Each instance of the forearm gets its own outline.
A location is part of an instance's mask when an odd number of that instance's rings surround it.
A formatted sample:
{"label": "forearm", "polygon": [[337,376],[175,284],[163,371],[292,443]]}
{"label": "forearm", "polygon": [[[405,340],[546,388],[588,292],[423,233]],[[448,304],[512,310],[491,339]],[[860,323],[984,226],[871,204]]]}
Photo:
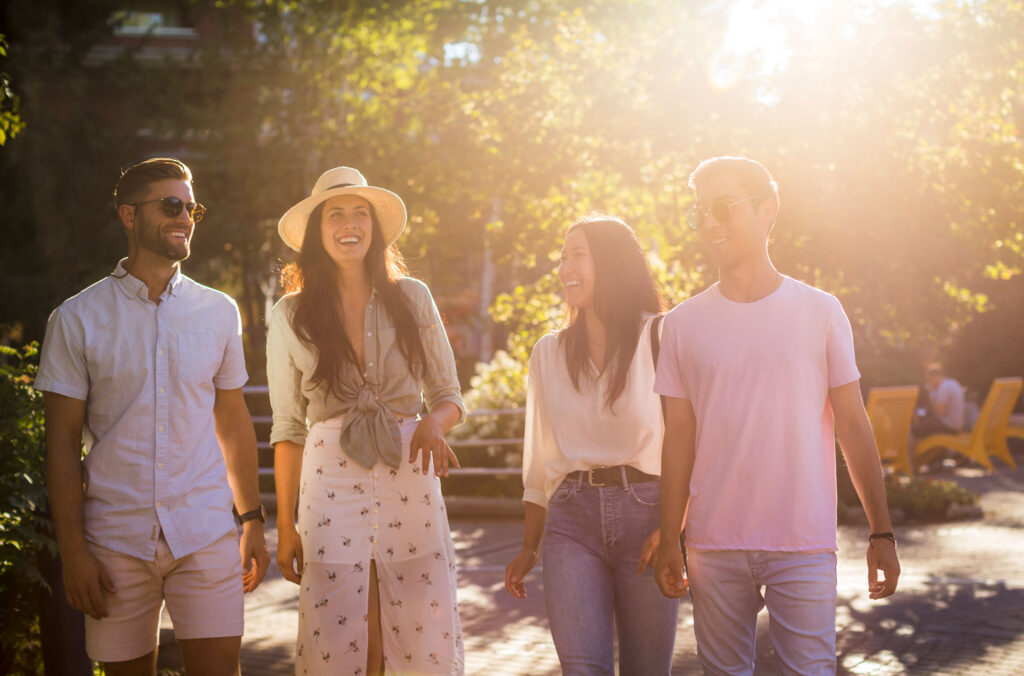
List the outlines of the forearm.
{"label": "forearm", "polygon": [[279,529],[283,527],[294,528],[295,524],[294,519],[297,495],[300,481],[303,447],[293,442],[281,441],[274,445],[274,469],[277,504],[277,524]]}
{"label": "forearm", "polygon": [[694,461],[694,445],[692,440],[678,439],[673,435],[666,434],[662,452],[661,497],[661,543],[675,542],[683,527],[686,509],[689,497],[689,487]]}
{"label": "forearm", "polygon": [[246,418],[217,431],[218,440],[221,446],[227,472],[228,481],[232,491],[236,510],[241,514],[257,508],[260,503],[259,492],[257,443],[251,419]]}
{"label": "forearm", "polygon": [[49,503],[53,517],[59,551],[65,558],[70,554],[85,548],[83,507],[84,497],[80,442],[77,446],[65,439],[55,439],[48,429],[47,436],[47,486]]}
{"label": "forearm", "polygon": [[546,518],[546,508],[531,502],[524,502],[525,513],[523,543],[522,549],[525,551],[539,552],[544,533]]}
{"label": "forearm", "polygon": [[872,532],[889,532],[892,527],[888,507],[881,465],[876,445],[869,425],[865,422],[861,424],[853,424],[836,426],[839,440],[851,479],[865,512]]}
{"label": "forearm", "polygon": [[449,401],[443,401],[435,406],[428,414],[432,419],[436,420],[442,430],[446,435],[456,423],[457,424],[461,417],[461,412],[455,404]]}

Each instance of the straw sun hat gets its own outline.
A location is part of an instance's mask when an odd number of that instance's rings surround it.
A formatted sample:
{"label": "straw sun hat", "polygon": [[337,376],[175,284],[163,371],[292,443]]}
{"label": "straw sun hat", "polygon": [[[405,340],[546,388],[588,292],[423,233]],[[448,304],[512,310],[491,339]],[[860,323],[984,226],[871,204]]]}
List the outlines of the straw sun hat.
{"label": "straw sun hat", "polygon": [[319,205],[334,196],[348,194],[355,194],[368,201],[373,207],[379,221],[382,235],[386,245],[395,241],[404,229],[407,217],[406,209],[402,200],[397,194],[385,189],[368,185],[367,180],[358,170],[347,167],[337,167],[324,172],[315,183],[310,196],[290,208],[279,221],[278,231],[285,244],[296,251],[300,251],[310,214]]}

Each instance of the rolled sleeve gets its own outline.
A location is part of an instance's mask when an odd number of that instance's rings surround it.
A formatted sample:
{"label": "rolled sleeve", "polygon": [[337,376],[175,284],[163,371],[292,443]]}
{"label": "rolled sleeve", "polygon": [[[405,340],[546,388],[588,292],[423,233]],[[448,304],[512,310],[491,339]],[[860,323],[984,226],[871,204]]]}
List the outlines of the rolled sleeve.
{"label": "rolled sleeve", "polygon": [[531,355],[527,380],[527,393],[524,438],[523,469],[524,501],[546,507],[548,502],[546,487],[546,474],[547,458],[556,445],[549,421],[542,380],[543,344],[548,337],[544,337],[537,345]]}
{"label": "rolled sleeve", "polygon": [[442,318],[430,293],[425,285],[418,283],[413,286],[416,297],[413,302],[418,306],[420,321],[420,334],[426,358],[426,363],[423,370],[423,392],[428,411],[434,410],[436,406],[444,402],[450,402],[459,409],[460,415],[456,424],[462,423],[466,417],[466,409],[458,379],[455,359]]}
{"label": "rolled sleeve", "polygon": [[63,307],[59,307],[50,314],[41,351],[39,368],[34,385],[36,389],[61,395],[80,400],[87,400],[89,391],[89,374],[84,349],[84,332],[81,325],[74,317],[63,311]]}
{"label": "rolled sleeve", "polygon": [[287,441],[304,446],[308,431],[306,420],[307,401],[301,388],[302,374],[295,364],[290,345],[296,338],[290,324],[288,306],[289,300],[287,296],[273,308],[269,321],[267,341],[267,373],[269,394],[273,415],[270,444]]}
{"label": "rolled sleeve", "polygon": [[233,320],[228,330],[228,337],[220,367],[213,380],[215,388],[222,390],[230,390],[239,388],[246,384],[248,377],[245,365],[244,352],[242,341],[242,323],[240,314],[236,303],[232,300],[230,306]]}

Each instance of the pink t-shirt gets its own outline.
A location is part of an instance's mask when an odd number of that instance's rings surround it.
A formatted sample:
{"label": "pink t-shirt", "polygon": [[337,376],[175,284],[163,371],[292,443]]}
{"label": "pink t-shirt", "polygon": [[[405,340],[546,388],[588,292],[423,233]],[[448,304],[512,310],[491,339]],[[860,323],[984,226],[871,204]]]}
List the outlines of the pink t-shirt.
{"label": "pink t-shirt", "polygon": [[828,399],[829,390],[859,379],[849,321],[836,297],[785,276],[774,293],[752,303],[736,303],[724,297],[717,284],[674,308],[666,317],[655,388],[659,394],[690,400],[696,415],[696,457],[690,484],[690,498],[686,526],[686,546],[708,550],[836,551],[836,484],[833,416]]}

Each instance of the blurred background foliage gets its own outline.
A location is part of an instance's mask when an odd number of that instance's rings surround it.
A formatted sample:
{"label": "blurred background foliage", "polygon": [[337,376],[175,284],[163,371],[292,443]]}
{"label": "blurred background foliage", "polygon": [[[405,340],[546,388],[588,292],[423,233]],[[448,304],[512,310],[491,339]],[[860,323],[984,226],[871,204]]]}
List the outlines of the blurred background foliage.
{"label": "blurred background foliage", "polygon": [[1021,125],[1024,103],[1024,8],[1019,0],[797,2],[629,0],[401,0],[397,2],[245,0],[83,0],[8,0],[0,10],[11,88],[24,129],[0,148],[4,279],[0,315],[6,343],[40,339],[47,315],[60,301],[108,272],[125,246],[109,202],[119,169],[147,156],[173,153],[191,164],[197,195],[211,210],[198,233],[187,273],[234,295],[242,306],[252,380],[262,381],[265,313],[276,292],[274,272],[289,255],[275,236],[276,220],[326,168],[344,163],[404,196],[411,223],[401,242],[415,274],[429,282],[449,323],[465,384],[483,360],[485,371],[522,371],[533,342],[561,321],[557,280],[551,275],[563,233],[570,222],[590,209],[621,215],[638,230],[669,300],[675,303],[708,285],[715,277],[682,217],[691,199],[685,179],[702,157],[741,153],[764,161],[780,182],[782,207],[771,250],[780,270],[838,294],[853,321],[866,386],[918,382],[921,361],[941,358],[961,381],[983,392],[993,376],[1024,373],[1024,313]]}

